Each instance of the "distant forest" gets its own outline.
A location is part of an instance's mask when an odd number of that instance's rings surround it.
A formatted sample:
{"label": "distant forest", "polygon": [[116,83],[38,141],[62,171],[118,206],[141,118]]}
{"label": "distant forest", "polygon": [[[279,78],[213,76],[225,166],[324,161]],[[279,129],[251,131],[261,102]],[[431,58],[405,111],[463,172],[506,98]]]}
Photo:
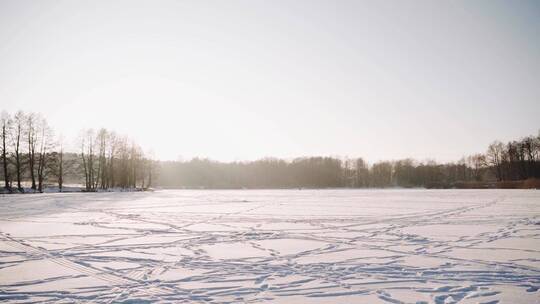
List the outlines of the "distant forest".
{"label": "distant forest", "polygon": [[498,141],[491,143],[484,154],[477,154],[463,158],[457,162],[441,164],[434,161],[420,162],[410,159],[377,162],[371,165],[361,158],[351,159],[341,159],[329,157],[304,157],[288,161],[270,158],[249,162],[239,162],[225,163],[196,158],[186,162],[160,162],[158,180],[160,186],[174,188],[335,188],[375,188],[398,187],[453,188],[540,188],[540,132],[538,136],[530,136],[504,144]]}
{"label": "distant forest", "polygon": [[489,145],[485,153],[472,155],[453,163],[421,162],[411,159],[407,159],[377,162],[371,165],[361,158],[343,159],[328,157],[302,157],[289,161],[271,158],[248,162],[236,162],[226,163],[197,158],[187,161],[158,161],[145,154],[141,147],[127,137],[105,129],[81,131],[77,142],[78,150],[64,151],[63,139],[56,136],[44,117],[38,114],[19,111],[12,115],[2,111],[0,119],[0,179],[5,192],[42,192],[47,187],[57,187],[61,192],[66,184],[81,184],[84,191],[95,191],[116,188],[136,188],[143,189],[153,187],[176,188],[211,188],[226,189],[249,188],[373,188],[396,187],[453,188],[540,188],[540,134],[505,143],[496,141]]}

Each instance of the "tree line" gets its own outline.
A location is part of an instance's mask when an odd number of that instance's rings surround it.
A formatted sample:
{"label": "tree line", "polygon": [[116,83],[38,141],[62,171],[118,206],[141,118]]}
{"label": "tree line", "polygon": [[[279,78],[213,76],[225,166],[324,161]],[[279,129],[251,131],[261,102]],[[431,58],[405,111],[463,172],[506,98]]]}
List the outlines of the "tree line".
{"label": "tree line", "polygon": [[417,187],[435,188],[500,187],[518,181],[540,178],[540,134],[504,143],[496,141],[488,146],[486,152],[465,157],[456,162],[444,163],[406,159],[384,161],[368,164],[363,158],[305,157],[289,160],[267,158],[255,161],[227,163],[198,158],[187,161],[156,161],[143,152],[142,148],[127,137],[105,129],[88,129],[81,132],[74,148],[64,152],[63,138],[55,135],[45,118],[38,114],[19,111],[12,115],[3,111],[0,117],[0,179],[6,192],[43,192],[46,186],[56,185],[61,192],[67,183],[82,185],[83,191],[96,191],[114,188],[148,188],[152,186],[172,188],[346,188]]}
{"label": "tree line", "polygon": [[3,182],[4,191],[11,192],[44,192],[45,186],[56,185],[59,191],[63,191],[67,177],[70,182],[83,185],[85,191],[95,191],[113,188],[146,188],[152,185],[153,161],[143,153],[142,148],[126,136],[121,136],[111,131],[102,128],[97,131],[90,129],[82,131],[78,139],[78,150],[65,152],[62,138],[55,135],[45,118],[39,114],[19,111],[12,115],[4,111],[0,115],[0,150],[2,171],[0,177]]}
{"label": "tree line", "polygon": [[[250,162],[238,162],[226,163],[197,158],[187,161],[176,161],[160,162],[157,185],[172,188],[336,188],[341,187],[358,188],[405,187],[444,188],[493,187],[505,187],[504,182],[540,178],[540,132],[537,136],[527,136],[518,141],[511,141],[505,144],[496,141],[489,145],[486,152],[465,157],[456,162],[440,164],[434,161],[421,162],[411,159],[405,159],[390,161],[382,161],[369,165],[363,158],[345,159],[326,157],[311,157],[297,158],[290,161],[272,158],[268,158]],[[537,180],[535,187],[539,187]]]}

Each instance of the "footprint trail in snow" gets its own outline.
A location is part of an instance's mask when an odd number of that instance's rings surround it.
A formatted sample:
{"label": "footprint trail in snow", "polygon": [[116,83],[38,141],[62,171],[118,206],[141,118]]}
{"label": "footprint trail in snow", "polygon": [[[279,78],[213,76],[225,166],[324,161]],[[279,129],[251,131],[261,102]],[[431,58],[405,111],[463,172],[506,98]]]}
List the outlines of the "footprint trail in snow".
{"label": "footprint trail in snow", "polygon": [[165,190],[151,193],[81,193],[30,195],[5,195],[0,197],[0,299],[13,303],[91,302],[102,303],[140,302],[165,303],[443,303],[540,303],[540,191],[528,190],[243,190],[232,191]]}

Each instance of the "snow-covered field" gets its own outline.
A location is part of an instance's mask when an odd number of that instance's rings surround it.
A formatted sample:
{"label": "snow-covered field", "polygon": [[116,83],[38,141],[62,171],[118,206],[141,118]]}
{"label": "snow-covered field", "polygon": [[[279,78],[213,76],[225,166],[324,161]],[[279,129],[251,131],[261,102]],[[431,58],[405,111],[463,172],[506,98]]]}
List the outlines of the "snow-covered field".
{"label": "snow-covered field", "polygon": [[184,190],[137,193],[88,193],[17,195],[0,195],[0,299],[12,302],[52,302],[143,303],[147,302],[270,303],[540,303],[540,190],[286,190],[204,191]]}

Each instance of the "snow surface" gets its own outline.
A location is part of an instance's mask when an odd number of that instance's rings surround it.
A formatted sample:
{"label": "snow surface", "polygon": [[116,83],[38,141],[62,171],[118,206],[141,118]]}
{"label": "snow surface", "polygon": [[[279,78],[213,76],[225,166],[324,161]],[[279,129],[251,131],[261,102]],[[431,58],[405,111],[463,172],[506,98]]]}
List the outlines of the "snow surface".
{"label": "snow surface", "polygon": [[183,190],[130,193],[67,193],[0,196],[0,299],[12,302],[48,302],[145,303],[150,302],[267,303],[540,303],[540,190],[268,190],[210,191]]}

